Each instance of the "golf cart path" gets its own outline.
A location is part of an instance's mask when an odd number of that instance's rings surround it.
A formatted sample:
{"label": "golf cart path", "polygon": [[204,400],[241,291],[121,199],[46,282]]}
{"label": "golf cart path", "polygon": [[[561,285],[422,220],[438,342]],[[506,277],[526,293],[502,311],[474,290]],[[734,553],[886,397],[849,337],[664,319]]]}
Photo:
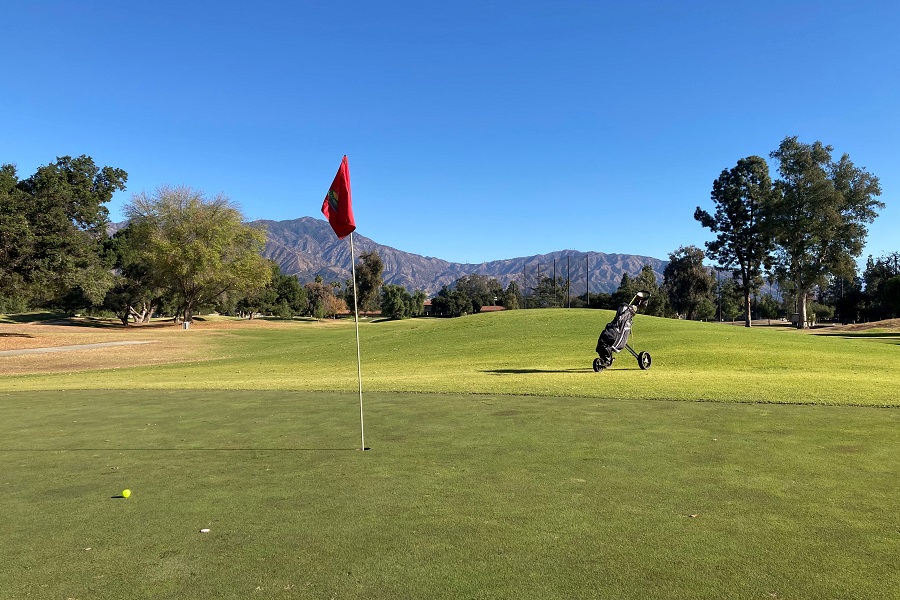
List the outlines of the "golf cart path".
{"label": "golf cart path", "polygon": [[128,345],[153,343],[154,340],[144,340],[140,341],[123,341],[85,344],[23,349],[0,351],[0,356],[9,356],[31,354],[37,354],[59,352],[83,350]]}

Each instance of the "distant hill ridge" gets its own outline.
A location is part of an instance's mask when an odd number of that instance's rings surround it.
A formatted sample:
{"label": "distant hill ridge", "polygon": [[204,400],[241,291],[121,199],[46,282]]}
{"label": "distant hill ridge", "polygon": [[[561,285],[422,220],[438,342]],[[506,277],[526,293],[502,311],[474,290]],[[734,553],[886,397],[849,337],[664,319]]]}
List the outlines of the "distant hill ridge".
{"label": "distant hill ridge", "polygon": [[[383,282],[402,286],[410,290],[420,289],[431,295],[465,275],[480,274],[495,278],[505,286],[514,279],[522,286],[523,271],[527,271],[529,289],[536,283],[539,267],[541,277],[553,276],[553,261],[556,260],[557,276],[565,280],[568,257],[572,295],[585,294],[587,275],[586,257],[589,264],[591,293],[616,291],[624,272],[635,277],[645,264],[650,264],[660,281],[667,261],[643,256],[562,250],[546,254],[492,261],[478,264],[456,263],[406,252],[376,242],[362,235],[354,234],[354,247],[357,257],[364,252],[377,251],[384,264]],[[284,273],[296,275],[303,281],[310,281],[318,274],[327,282],[350,280],[350,248],[347,240],[338,240],[327,221],[310,217],[279,221],[264,220],[254,221],[251,225],[266,228],[268,235],[264,256],[277,262]]]}

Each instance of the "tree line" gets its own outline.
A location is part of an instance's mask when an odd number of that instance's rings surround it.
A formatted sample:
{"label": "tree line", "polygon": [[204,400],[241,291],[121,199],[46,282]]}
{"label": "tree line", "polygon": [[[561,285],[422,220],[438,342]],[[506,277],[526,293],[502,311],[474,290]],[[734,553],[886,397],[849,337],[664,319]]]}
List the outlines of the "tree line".
{"label": "tree line", "polygon": [[[189,321],[198,310],[216,310],[223,314],[328,317],[353,311],[353,281],[325,281],[320,277],[303,284],[262,257],[266,232],[246,224],[239,207],[224,195],[210,196],[188,187],[161,186],[153,193],[138,192],[123,208],[128,225],[110,236],[107,204],[116,191],[124,190],[128,174],[120,168],[97,166],[89,156],[63,156],[20,181],[14,165],[0,165],[0,312],[19,312],[33,308],[103,311],[114,314],[125,324],[162,314]],[[801,328],[815,317],[848,320],[890,318],[900,314],[900,271],[897,253],[869,259],[862,275],[857,273],[855,260],[863,249],[867,228],[884,204],[875,199],[881,194],[878,178],[853,164],[846,154],[834,161],[831,147],[787,137],[770,156],[778,164],[779,179],[772,180],[767,162],[758,155],[740,159],[733,168],[723,170],[712,186],[713,213],[697,207],[693,217],[717,236],[702,249],[683,245],[671,253],[660,283],[649,264],[636,275],[623,274],[619,288],[613,294],[591,293],[573,297],[566,278],[539,275],[529,287],[513,280],[504,287],[494,278],[472,273],[441,289],[430,302],[432,314],[455,316],[476,313],[493,304],[508,309],[566,306],[612,308],[629,301],[639,288],[652,292],[648,314],[695,319],[742,317],[748,327],[752,317],[773,318],[782,313],[798,313]],[[363,313],[379,311],[387,318],[406,318],[425,314],[426,293],[383,283],[383,264],[376,252],[362,254],[356,265],[357,308]],[[779,291],[760,293],[766,283]],[[703,264],[706,258],[717,263],[713,270]]]}
{"label": "tree line", "polygon": [[[758,156],[742,157],[733,168],[723,170],[712,186],[713,214],[697,206],[693,217],[717,236],[705,244],[706,251],[692,245],[680,247],[670,254],[661,285],[648,264],[635,278],[625,273],[615,294],[586,294],[572,299],[567,281],[556,277],[539,277],[530,297],[519,290],[503,290],[497,281],[470,276],[443,290],[435,300],[450,315],[478,312],[486,297],[509,308],[560,306],[559,298],[565,298],[566,305],[613,308],[630,300],[637,289],[649,290],[653,296],[647,311],[651,315],[698,319],[742,318],[749,328],[754,315],[762,319],[795,314],[798,327],[805,327],[819,319],[838,317],[843,321],[874,320],[900,316],[900,272],[897,252],[877,258],[869,257],[863,275],[857,275],[856,261],[864,246],[868,226],[885,205],[876,198],[882,194],[878,178],[852,162],[846,153],[835,161],[832,148],[818,141],[808,144],[787,136],[769,156],[776,162],[779,178],[772,180],[766,160]],[[704,265],[706,258],[717,264],[712,269]],[[770,291],[760,293],[767,283]],[[473,292],[473,280],[480,286]]]}

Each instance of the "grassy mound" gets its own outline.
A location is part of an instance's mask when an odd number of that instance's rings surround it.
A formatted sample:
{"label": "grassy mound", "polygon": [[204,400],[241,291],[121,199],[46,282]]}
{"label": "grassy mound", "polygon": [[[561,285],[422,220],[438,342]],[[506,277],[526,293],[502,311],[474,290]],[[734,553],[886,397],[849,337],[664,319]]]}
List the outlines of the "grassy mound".
{"label": "grassy mound", "polygon": [[[631,346],[652,353],[653,368],[642,372],[630,354],[621,353],[612,368],[598,375],[591,368],[597,336],[612,315],[610,311],[560,310],[514,311],[477,315],[456,319],[426,319],[361,323],[363,390],[423,393],[466,393],[581,397],[900,406],[892,378],[900,365],[897,349],[900,334],[844,331],[836,335],[811,335],[784,327],[747,328],[637,316]],[[152,333],[180,347],[169,351],[182,362],[129,368],[128,361],[65,373],[20,375],[0,379],[0,389],[252,389],[326,391],[352,391],[356,389],[356,351],[353,322],[297,322],[275,327],[229,322],[230,328],[217,329],[213,321],[185,332],[172,327]],[[155,352],[153,345],[130,352]],[[135,332],[147,338],[147,331],[135,327]],[[192,361],[191,344],[197,349]]]}

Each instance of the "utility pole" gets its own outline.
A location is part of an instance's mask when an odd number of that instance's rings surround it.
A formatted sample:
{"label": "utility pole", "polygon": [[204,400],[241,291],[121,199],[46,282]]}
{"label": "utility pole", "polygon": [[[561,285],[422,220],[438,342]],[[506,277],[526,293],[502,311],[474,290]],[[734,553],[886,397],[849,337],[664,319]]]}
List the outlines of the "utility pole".
{"label": "utility pole", "polygon": [[557,282],[556,259],[554,257],[553,262],[553,288],[554,302],[553,300],[554,307],[558,307],[559,303],[559,292]]}

